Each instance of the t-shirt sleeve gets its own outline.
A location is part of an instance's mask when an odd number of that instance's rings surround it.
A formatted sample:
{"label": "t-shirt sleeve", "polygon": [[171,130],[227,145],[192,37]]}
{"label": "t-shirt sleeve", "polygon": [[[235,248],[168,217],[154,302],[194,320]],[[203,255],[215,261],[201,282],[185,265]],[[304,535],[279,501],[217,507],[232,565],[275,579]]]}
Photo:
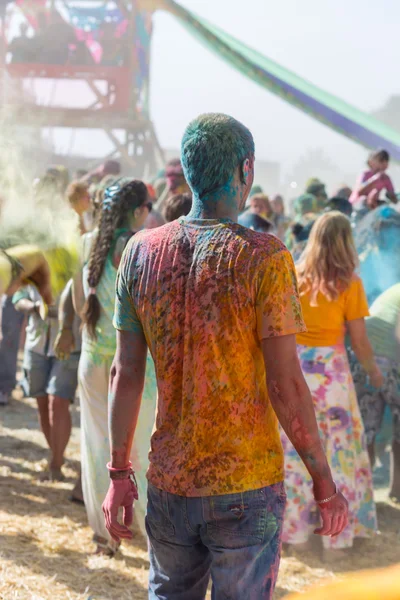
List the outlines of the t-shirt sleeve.
{"label": "t-shirt sleeve", "polygon": [[19,290],[13,295],[12,300],[13,305],[15,305],[21,300],[25,299],[32,300],[31,295],[28,286],[24,287]]}
{"label": "t-shirt sleeve", "polygon": [[121,331],[136,332],[142,331],[142,326],[137,313],[129,287],[128,281],[130,280],[129,273],[130,268],[127,268],[126,251],[118,271],[116,283],[116,295],[114,315],[113,324],[116,329]]}
{"label": "t-shirt sleeve", "polygon": [[293,260],[288,250],[284,249],[279,251],[271,257],[266,258],[262,265],[263,273],[257,301],[257,329],[260,340],[268,338],[300,333],[306,331],[303,319],[297,284],[297,280]]}
{"label": "t-shirt sleeve", "polygon": [[344,316],[346,322],[370,316],[369,313],[368,303],[362,280],[357,276],[352,281],[346,295],[345,312]]}

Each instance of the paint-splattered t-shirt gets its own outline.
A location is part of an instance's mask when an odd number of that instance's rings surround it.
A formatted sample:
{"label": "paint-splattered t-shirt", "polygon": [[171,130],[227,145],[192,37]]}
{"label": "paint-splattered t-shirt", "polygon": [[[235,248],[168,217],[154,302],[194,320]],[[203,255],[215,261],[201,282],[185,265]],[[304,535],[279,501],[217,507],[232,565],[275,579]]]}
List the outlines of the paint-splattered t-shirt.
{"label": "paint-splattered t-shirt", "polygon": [[117,280],[115,326],[118,330],[133,331],[142,328],[155,363],[158,389],[158,401],[155,429],[152,435],[148,479],[154,486],[174,494],[191,497],[226,494],[257,489],[283,480],[283,458],[277,420],[268,397],[261,339],[297,333],[304,330],[293,261],[285,246],[275,237],[247,229],[230,221],[181,219],[159,228],[138,233],[129,243],[123,256]]}

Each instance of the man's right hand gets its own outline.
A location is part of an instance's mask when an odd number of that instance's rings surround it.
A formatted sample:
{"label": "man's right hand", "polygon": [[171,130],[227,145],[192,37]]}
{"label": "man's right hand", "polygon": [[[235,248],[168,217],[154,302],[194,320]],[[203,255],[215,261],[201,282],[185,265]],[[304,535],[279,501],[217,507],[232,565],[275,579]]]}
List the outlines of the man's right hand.
{"label": "man's right hand", "polygon": [[348,523],[348,503],[344,496],[339,491],[331,501],[324,504],[318,504],[319,509],[322,521],[322,526],[313,532],[318,535],[336,537],[344,530]]}
{"label": "man's right hand", "polygon": [[371,371],[369,374],[370,382],[373,387],[377,389],[380,389],[383,385],[385,380],[383,375],[381,371],[377,365],[375,365],[375,366]]}
{"label": "man's right hand", "polygon": [[74,335],[72,329],[62,329],[58,334],[54,346],[54,351],[57,359],[62,360],[66,360],[70,357],[71,353],[74,349],[75,343]]}
{"label": "man's right hand", "polygon": [[[138,499],[138,493],[135,485],[129,477],[125,479],[115,480],[111,479],[107,495],[103,503],[102,508],[104,514],[106,527],[113,539],[118,543],[123,539],[132,539],[133,535],[129,528],[132,524],[133,520],[133,507],[134,501]],[[123,526],[118,521],[118,512],[120,507],[123,507]]]}

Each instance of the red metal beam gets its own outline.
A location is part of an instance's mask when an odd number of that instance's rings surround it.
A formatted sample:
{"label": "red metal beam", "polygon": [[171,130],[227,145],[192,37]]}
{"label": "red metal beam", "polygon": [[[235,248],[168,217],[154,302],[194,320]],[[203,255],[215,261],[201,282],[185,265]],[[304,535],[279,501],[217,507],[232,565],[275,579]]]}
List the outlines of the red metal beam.
{"label": "red metal beam", "polygon": [[31,63],[33,64],[23,63],[13,63],[6,66],[8,74],[12,77],[23,78],[78,79],[84,79],[118,81],[129,78],[130,70],[128,67],[117,67],[97,65],[84,66],[66,65],[54,65]]}

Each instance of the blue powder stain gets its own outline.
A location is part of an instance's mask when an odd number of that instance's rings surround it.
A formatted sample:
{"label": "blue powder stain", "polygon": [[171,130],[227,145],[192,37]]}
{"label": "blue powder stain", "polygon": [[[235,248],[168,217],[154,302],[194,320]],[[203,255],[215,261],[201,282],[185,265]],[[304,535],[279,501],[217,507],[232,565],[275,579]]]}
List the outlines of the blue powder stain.
{"label": "blue powder stain", "polygon": [[359,222],[354,234],[357,250],[360,256],[360,272],[370,305],[382,293],[400,281],[400,214],[389,206],[383,206],[370,213]]}
{"label": "blue powder stain", "polygon": [[185,176],[194,194],[198,199],[212,195],[217,191],[223,192],[222,188],[228,184],[236,168],[246,159],[254,155],[255,148],[252,135],[246,127],[231,117],[221,114],[206,114],[199,117],[189,124],[183,137],[181,148],[181,159]]}

